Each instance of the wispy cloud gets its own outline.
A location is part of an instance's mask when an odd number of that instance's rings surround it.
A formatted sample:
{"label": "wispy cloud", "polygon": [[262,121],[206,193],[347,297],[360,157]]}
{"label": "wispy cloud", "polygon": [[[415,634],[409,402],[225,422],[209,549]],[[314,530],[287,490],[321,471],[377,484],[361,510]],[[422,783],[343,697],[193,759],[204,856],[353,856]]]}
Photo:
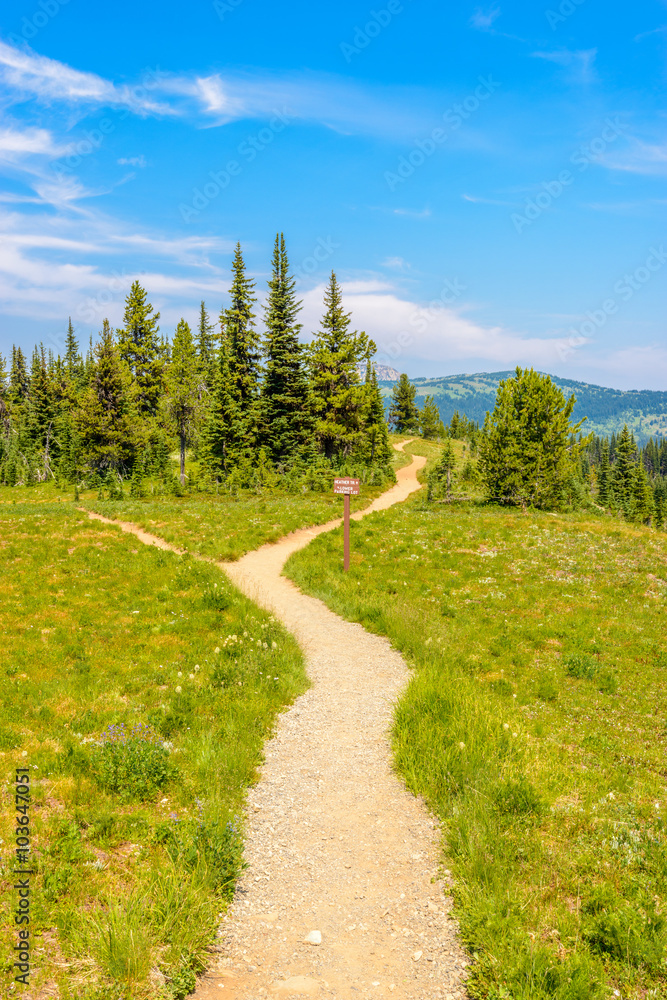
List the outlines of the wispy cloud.
{"label": "wispy cloud", "polygon": [[415,219],[426,219],[431,217],[432,213],[431,209],[427,207],[421,210],[416,210],[398,207],[391,210],[393,214],[407,217]]}
{"label": "wispy cloud", "polygon": [[494,23],[500,15],[501,11],[499,6],[495,5],[489,8],[477,8],[470,19],[470,23],[475,29],[485,31],[492,27]]}
{"label": "wispy cloud", "polygon": [[471,195],[465,193],[461,195],[462,199],[471,203],[507,207],[513,207],[518,203]]}
{"label": "wispy cloud", "polygon": [[563,49],[555,51],[536,51],[532,53],[532,57],[555,63],[563,68],[567,78],[570,82],[581,85],[593,82],[596,78],[594,65],[597,54],[597,47],[586,50],[573,50]]}
{"label": "wispy cloud", "polygon": [[649,142],[635,137],[631,137],[623,150],[618,152],[610,150],[599,161],[609,169],[635,174],[660,176],[667,173],[667,140]]}

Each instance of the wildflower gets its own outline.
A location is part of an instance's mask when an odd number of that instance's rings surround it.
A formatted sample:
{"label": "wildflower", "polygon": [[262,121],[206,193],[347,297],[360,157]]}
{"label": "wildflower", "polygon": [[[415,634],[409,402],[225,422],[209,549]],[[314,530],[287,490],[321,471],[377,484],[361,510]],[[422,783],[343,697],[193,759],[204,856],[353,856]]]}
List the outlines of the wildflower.
{"label": "wildflower", "polygon": [[179,678],[183,676],[183,674],[180,670],[177,675]]}
{"label": "wildflower", "polygon": [[215,654],[219,654],[220,652],[220,647],[216,647],[214,651]]}
{"label": "wildflower", "polygon": [[189,674],[189,680],[194,680],[195,678],[195,677],[194,673]]}
{"label": "wildflower", "polygon": [[268,648],[268,644],[265,642],[263,642],[262,645],[264,649],[266,649]]}
{"label": "wildflower", "polygon": [[176,686],[175,691],[176,694],[180,694],[182,691],[182,689],[180,685],[178,686]]}
{"label": "wildflower", "polygon": [[459,745],[459,749],[464,750],[465,748],[465,743],[461,742],[459,742],[458,747]]}
{"label": "wildflower", "polygon": [[21,757],[27,757],[27,751],[22,751]]}
{"label": "wildflower", "polygon": [[195,673],[199,671],[200,669],[200,665],[198,664],[197,663],[194,667],[194,671]]}
{"label": "wildflower", "polygon": [[506,723],[503,724],[503,729],[506,730],[510,729],[509,724]]}
{"label": "wildflower", "polygon": [[271,646],[271,648],[275,650],[276,649],[278,648],[277,643],[274,641],[272,641]]}
{"label": "wildflower", "polygon": [[432,639],[430,636],[426,641],[426,644],[427,646],[431,644],[433,640]]}
{"label": "wildflower", "polygon": [[161,800],[160,805],[164,805],[168,804],[169,799],[166,797]]}

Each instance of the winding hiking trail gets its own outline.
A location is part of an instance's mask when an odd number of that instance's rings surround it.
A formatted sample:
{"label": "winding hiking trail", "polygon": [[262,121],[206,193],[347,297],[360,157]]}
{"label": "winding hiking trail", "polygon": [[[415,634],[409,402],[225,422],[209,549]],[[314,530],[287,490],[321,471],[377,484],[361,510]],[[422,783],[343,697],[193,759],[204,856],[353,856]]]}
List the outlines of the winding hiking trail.
{"label": "winding hiking trail", "polygon": [[[467,960],[456,939],[456,927],[448,915],[450,903],[436,877],[439,870],[439,831],[436,821],[393,773],[388,735],[394,702],[410,677],[406,664],[388,641],[342,619],[281,575],[286,559],[318,535],[339,526],[338,520],[297,532],[248,554],[236,563],[219,564],[234,584],[256,603],[271,611],[295,636],[304,652],[312,686],[278,721],[275,735],[267,743],[260,781],[249,790],[245,857],[249,864],[220,929],[220,963],[206,974],[194,995],[197,1000],[251,1000],[311,996],[349,1000],[366,996],[410,1000],[464,997],[462,979]],[[356,520],[399,503],[421,487],[416,476],[426,459],[417,457],[397,473],[397,485],[352,517]],[[130,524],[119,525],[149,544],[174,547]],[[315,930],[322,936],[319,945],[304,940]]]}

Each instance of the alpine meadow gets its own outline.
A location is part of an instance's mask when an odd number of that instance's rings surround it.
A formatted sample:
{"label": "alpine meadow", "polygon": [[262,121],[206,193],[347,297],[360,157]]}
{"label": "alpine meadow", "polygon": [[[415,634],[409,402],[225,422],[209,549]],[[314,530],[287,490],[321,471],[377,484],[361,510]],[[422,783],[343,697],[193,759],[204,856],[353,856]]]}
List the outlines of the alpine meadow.
{"label": "alpine meadow", "polygon": [[224,0],[181,6],[42,0],[0,16],[0,788],[0,997],[24,1000],[667,1000],[667,351],[665,347],[665,2],[467,3],[293,4]]}

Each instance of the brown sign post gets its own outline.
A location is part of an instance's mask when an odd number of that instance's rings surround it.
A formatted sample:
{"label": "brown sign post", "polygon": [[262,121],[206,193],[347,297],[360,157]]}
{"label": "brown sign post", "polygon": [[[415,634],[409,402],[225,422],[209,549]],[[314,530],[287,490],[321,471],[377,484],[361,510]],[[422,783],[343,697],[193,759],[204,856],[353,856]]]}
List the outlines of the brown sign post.
{"label": "brown sign post", "polygon": [[344,495],[344,572],[349,571],[350,555],[350,496],[360,494],[360,480],[349,478],[336,478],[334,481],[334,494],[340,495]]}

